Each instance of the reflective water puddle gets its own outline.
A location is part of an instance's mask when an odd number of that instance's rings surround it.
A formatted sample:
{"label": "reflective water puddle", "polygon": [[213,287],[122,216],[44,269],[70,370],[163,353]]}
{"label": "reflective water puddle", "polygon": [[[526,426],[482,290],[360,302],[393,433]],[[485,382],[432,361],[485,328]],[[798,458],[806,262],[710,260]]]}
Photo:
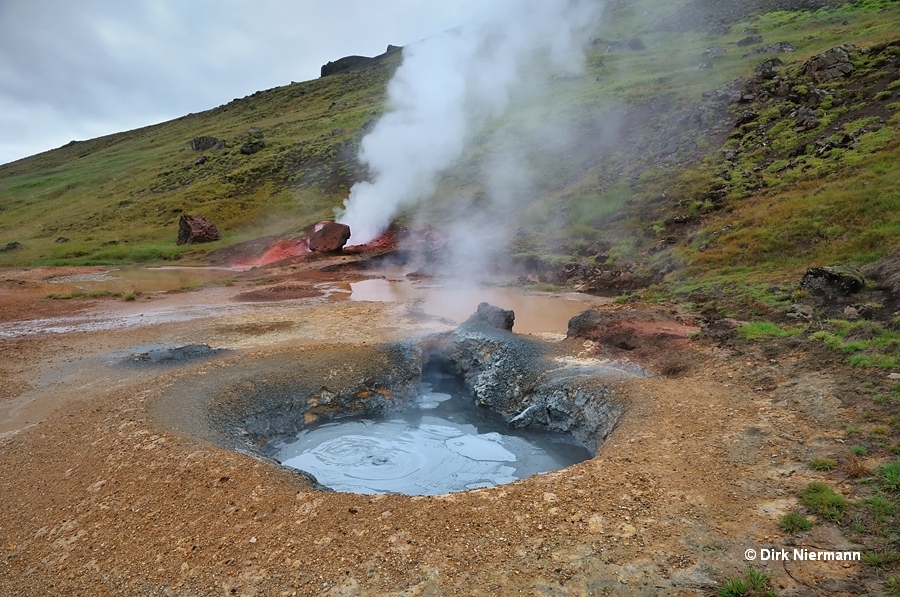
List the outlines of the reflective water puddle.
{"label": "reflective water puddle", "polygon": [[570,319],[595,305],[609,303],[610,299],[579,294],[552,294],[524,292],[520,289],[494,286],[465,286],[459,287],[420,285],[405,279],[382,279],[378,278],[351,283],[325,284],[320,286],[331,292],[331,300],[371,301],[376,302],[400,302],[414,301],[427,314],[461,323],[474,313],[481,301],[516,312],[513,330],[518,333],[565,333]]}

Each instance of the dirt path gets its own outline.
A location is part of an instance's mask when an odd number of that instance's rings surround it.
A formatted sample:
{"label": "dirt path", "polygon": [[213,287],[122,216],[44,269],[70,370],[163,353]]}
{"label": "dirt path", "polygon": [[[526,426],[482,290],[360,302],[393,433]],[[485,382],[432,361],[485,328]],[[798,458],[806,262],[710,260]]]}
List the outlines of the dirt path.
{"label": "dirt path", "polygon": [[[597,456],[588,462],[500,487],[435,497],[369,496],[317,492],[285,469],[162,428],[151,415],[153,402],[168,386],[233,366],[241,360],[334,341],[350,345],[396,339],[447,327],[443,322],[420,317],[411,304],[329,301],[316,296],[237,309],[212,310],[185,320],[0,339],[4,393],[0,397],[0,549],[0,595],[66,594],[71,595],[683,595],[712,594],[720,582],[746,570],[745,549],[790,545],[775,521],[796,505],[796,492],[815,476],[804,463],[831,450],[839,434],[830,430],[842,416],[840,405],[812,413],[798,409],[790,395],[824,383],[787,363],[743,357],[697,345],[694,366],[680,377],[622,381],[615,394],[629,405],[627,414]],[[776,587],[788,594],[856,595],[869,582],[861,565],[777,563],[769,565]],[[27,273],[33,285],[21,290],[4,286],[4,321],[130,309],[125,303],[64,302],[69,312],[43,297],[40,277]],[[231,348],[222,358],[170,368],[123,369],[119,363],[132,347],[193,342]],[[819,525],[802,543],[821,549],[851,549],[831,526]],[[241,283],[229,289],[215,288],[176,297],[187,306],[209,306],[220,292],[238,294],[249,289]],[[585,347],[572,343],[572,354],[585,353]]]}

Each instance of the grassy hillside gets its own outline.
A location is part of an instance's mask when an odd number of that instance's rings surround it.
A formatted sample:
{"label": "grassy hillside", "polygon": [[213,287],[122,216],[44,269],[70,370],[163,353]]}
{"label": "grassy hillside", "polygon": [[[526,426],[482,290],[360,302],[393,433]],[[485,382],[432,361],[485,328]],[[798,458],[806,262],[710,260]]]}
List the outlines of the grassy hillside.
{"label": "grassy hillside", "polygon": [[[787,7],[791,2],[722,3],[693,1],[685,7],[649,0],[612,2],[588,58],[588,71],[580,76],[561,75],[549,84],[553,108],[548,117],[570,133],[558,146],[520,143],[517,155],[533,172],[514,211],[519,231],[511,252],[546,263],[582,262],[596,271],[628,272],[644,283],[659,281],[663,271],[675,270],[669,277],[771,278],[792,275],[807,265],[841,261],[867,263],[898,248],[898,187],[898,69],[900,6],[887,0],[860,0],[814,11],[778,11],[749,16],[751,9]],[[384,88],[401,57],[394,55],[368,68],[261,92],[214,109],[155,126],[78,143],[0,167],[0,245],[18,241],[23,248],[0,253],[0,265],[143,262],[202,258],[206,251],[269,233],[288,233],[329,215],[355,181],[363,177],[354,155],[365,130],[384,109]],[[468,155],[446,173],[426,213],[438,227],[469,201],[476,205],[487,184],[482,158],[512,141],[528,139],[535,122],[534,107],[523,101],[500,122],[491,122],[477,137]],[[816,86],[802,70],[808,58],[843,43],[857,69],[847,79]],[[224,240],[201,248],[175,246],[177,220],[181,213],[204,213],[222,228]],[[754,83],[754,67],[774,56],[785,62],[775,79],[760,81],[750,100],[733,101],[728,94]],[[811,105],[815,94],[815,127],[798,131],[796,111]],[[193,150],[190,141],[203,135],[226,141],[224,149]],[[793,53],[746,54],[779,41],[794,45]],[[240,153],[242,144],[262,139],[266,147],[250,156]],[[702,51],[719,45],[726,54],[710,59]],[[644,49],[622,48],[637,37]],[[763,39],[743,46],[753,34]]]}

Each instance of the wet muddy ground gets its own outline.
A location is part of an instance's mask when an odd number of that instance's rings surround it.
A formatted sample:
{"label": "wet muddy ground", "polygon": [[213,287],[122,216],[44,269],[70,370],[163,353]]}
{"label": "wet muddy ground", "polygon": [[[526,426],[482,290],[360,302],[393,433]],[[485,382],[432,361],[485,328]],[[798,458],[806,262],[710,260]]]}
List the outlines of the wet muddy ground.
{"label": "wet muddy ground", "polygon": [[[45,299],[57,286],[48,278],[98,273],[85,267],[0,271],[0,532],[0,594],[169,595],[712,595],[719,583],[746,570],[745,549],[789,545],[775,522],[796,505],[796,492],[818,476],[804,465],[811,458],[828,456],[840,439],[844,413],[827,373],[810,371],[799,363],[732,351],[694,341],[677,345],[685,364],[678,376],[617,380],[613,393],[628,406],[625,416],[594,458],[565,469],[497,487],[439,496],[363,495],[319,492],[292,471],[211,443],[189,428],[175,429],[154,409],[170,386],[237,372],[251,360],[300,351],[313,364],[322,343],[352,346],[403,339],[453,327],[446,314],[431,312],[414,293],[386,300],[333,300],[333,290],[366,278],[287,268],[229,274],[235,280],[178,293],[143,294],[135,300]],[[768,563],[775,587],[787,594],[859,594],[872,580],[859,563]],[[228,350],[210,357],[158,366],[124,366],[123,360],[149,346],[176,346],[199,343]],[[610,354],[592,343],[564,339],[565,327],[538,331],[570,359],[590,362]],[[801,542],[819,549],[852,549],[832,526],[822,524]],[[822,390],[815,413],[800,407],[790,396]],[[649,369],[670,356],[664,346],[637,355]],[[287,299],[270,287],[309,292],[309,296]],[[272,300],[242,300],[250,291]]]}

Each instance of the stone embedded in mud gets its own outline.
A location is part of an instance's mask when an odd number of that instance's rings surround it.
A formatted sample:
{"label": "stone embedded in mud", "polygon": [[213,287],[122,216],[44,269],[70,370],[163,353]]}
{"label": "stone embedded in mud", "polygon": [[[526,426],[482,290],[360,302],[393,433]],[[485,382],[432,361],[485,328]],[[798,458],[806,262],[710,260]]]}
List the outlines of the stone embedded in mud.
{"label": "stone embedded in mud", "polygon": [[202,215],[182,215],[179,221],[179,229],[177,241],[177,245],[194,244],[206,243],[216,241],[221,239],[221,235],[218,229],[209,219]]}
{"label": "stone embedded in mud", "polygon": [[350,238],[351,232],[349,226],[331,221],[323,221],[316,224],[313,228],[308,237],[309,241],[309,250],[316,252],[336,252],[341,250]]}
{"label": "stone embedded in mud", "polygon": [[465,322],[467,324],[482,323],[499,330],[512,331],[515,319],[515,313],[511,310],[507,310],[497,307],[486,302],[483,302],[478,305],[476,312]]}

